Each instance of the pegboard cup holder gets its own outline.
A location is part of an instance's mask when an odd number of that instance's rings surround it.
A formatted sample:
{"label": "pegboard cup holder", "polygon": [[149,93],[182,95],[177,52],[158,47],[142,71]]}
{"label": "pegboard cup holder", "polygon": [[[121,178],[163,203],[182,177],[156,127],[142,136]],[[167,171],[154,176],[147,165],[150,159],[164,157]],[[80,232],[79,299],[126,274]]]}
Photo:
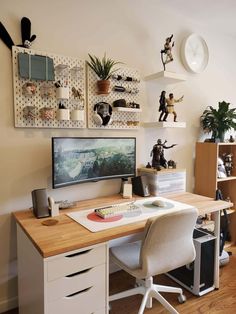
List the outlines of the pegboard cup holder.
{"label": "pegboard cup holder", "polygon": [[74,121],[84,121],[84,110],[75,109],[71,111],[71,120]]}
{"label": "pegboard cup holder", "polygon": [[58,87],[56,90],[56,95],[57,99],[69,99],[69,87]]}
{"label": "pegboard cup holder", "polygon": [[57,109],[56,116],[57,120],[61,121],[70,120],[70,113],[69,109]]}

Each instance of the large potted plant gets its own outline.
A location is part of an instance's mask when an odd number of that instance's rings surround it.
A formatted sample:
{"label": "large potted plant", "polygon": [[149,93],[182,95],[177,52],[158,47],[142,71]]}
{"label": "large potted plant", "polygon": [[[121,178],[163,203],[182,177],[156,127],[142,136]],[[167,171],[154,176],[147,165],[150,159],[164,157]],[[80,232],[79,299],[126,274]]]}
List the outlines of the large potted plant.
{"label": "large potted plant", "polygon": [[98,94],[107,94],[109,93],[110,81],[109,79],[113,73],[117,71],[119,69],[114,69],[114,66],[122,62],[118,62],[106,57],[106,53],[101,60],[97,56],[93,56],[89,54],[90,61],[87,61],[87,63],[91,69],[95,72],[99,79],[97,82],[98,92]]}
{"label": "large potted plant", "polygon": [[212,106],[207,107],[207,108],[203,113],[200,119],[203,130],[207,133],[213,132],[212,133],[212,141],[216,142],[217,141],[224,142],[224,140],[225,132],[231,129],[236,129],[236,108],[234,108],[230,109],[230,103],[228,103],[224,101],[218,103],[218,110],[213,108]]}

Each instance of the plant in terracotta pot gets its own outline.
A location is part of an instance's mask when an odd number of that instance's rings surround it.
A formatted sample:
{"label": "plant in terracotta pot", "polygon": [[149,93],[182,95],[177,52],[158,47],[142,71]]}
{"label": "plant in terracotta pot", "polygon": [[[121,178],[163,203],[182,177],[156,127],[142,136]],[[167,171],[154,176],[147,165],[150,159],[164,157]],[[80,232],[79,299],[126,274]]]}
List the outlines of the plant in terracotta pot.
{"label": "plant in terracotta pot", "polygon": [[89,54],[90,61],[87,61],[87,63],[92,70],[96,73],[100,80],[97,81],[98,93],[99,94],[107,94],[109,93],[110,81],[109,79],[113,73],[117,71],[119,69],[114,69],[114,66],[121,63],[122,62],[117,62],[111,59],[106,57],[106,53],[101,60],[97,56],[93,56]]}
{"label": "plant in terracotta pot", "polygon": [[216,142],[217,141],[224,142],[224,137],[227,130],[228,132],[231,128],[232,129],[236,130],[236,108],[234,108],[230,109],[230,103],[228,103],[224,101],[218,103],[218,110],[213,108],[212,106],[207,107],[207,108],[203,113],[200,119],[200,122],[203,129],[206,133],[208,133],[212,132],[212,141]]}

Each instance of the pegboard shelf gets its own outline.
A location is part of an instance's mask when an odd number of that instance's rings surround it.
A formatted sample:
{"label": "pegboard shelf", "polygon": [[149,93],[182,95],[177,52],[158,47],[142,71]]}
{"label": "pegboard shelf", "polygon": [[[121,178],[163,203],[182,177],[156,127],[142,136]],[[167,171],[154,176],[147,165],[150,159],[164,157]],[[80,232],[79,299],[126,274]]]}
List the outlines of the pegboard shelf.
{"label": "pegboard shelf", "polygon": [[113,111],[116,112],[134,112],[138,113],[142,112],[142,109],[137,108],[133,108],[119,107],[113,107]]}
{"label": "pegboard shelf", "polygon": [[[88,114],[88,127],[92,129],[97,129],[108,130],[112,129],[125,130],[129,130],[138,129],[140,126],[140,114],[142,110],[137,108],[112,107],[114,101],[121,99],[125,99],[126,103],[134,103],[139,104],[139,81],[135,81],[131,82],[122,80],[122,82],[112,79],[111,81],[111,85],[109,94],[105,95],[97,95],[97,88],[96,84],[97,80],[97,76],[90,67],[87,67],[87,92]],[[110,105],[112,112],[112,123],[104,126],[100,126],[96,124],[96,119],[93,117],[96,116],[95,105],[101,103],[99,102],[104,102]],[[122,77],[131,77],[136,78],[140,77],[138,71],[134,69],[124,67],[119,69],[119,72],[122,73]],[[120,92],[114,91],[114,87],[120,85],[121,89],[128,91],[136,89],[138,92],[134,94],[126,92]]]}
{"label": "pegboard shelf", "polygon": [[[13,69],[14,103],[15,127],[32,128],[86,128],[86,105],[83,99],[75,98],[72,88],[78,91],[78,89],[85,98],[85,62],[80,59],[27,49],[14,46],[12,50]],[[31,55],[37,55],[53,58],[55,77],[55,82],[60,81],[60,83],[63,88],[67,88],[67,95],[65,99],[58,97],[58,88],[55,87],[54,82],[40,81],[25,79],[19,76],[18,69],[18,53],[21,52]],[[23,94],[22,86],[28,83],[33,84],[36,89],[35,93],[31,96]],[[67,110],[66,115],[58,114],[58,108],[60,102]],[[80,67],[80,76],[78,77],[71,74],[71,69]],[[75,109],[80,109],[79,115],[73,113]],[[47,94],[47,85],[51,92]],[[44,94],[42,96],[42,90]],[[79,118],[75,120],[77,116]]]}

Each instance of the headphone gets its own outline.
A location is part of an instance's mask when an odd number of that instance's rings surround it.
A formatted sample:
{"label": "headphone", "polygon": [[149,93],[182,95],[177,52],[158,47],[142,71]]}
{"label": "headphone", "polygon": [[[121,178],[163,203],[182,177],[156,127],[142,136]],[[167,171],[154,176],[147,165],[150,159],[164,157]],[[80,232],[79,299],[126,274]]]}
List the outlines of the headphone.
{"label": "headphone", "polygon": [[109,104],[105,102],[100,102],[94,105],[94,112],[93,119],[96,125],[97,124],[99,126],[104,126],[109,125],[112,121],[112,106]]}

